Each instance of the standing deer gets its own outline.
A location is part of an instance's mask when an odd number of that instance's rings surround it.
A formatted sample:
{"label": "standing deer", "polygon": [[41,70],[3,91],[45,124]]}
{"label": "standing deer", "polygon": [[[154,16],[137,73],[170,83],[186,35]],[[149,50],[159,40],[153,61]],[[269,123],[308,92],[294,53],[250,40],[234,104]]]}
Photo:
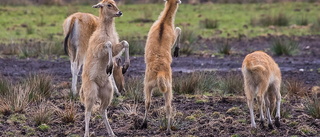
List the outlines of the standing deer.
{"label": "standing deer", "polygon": [[281,96],[280,92],[281,78],[281,73],[277,63],[270,56],[265,53],[261,51],[257,51],[247,55],[244,60],[242,66],[242,72],[244,79],[244,89],[247,100],[247,103],[249,108],[251,120],[251,127],[256,128],[256,124],[254,118],[253,105],[254,99],[256,96],[260,105],[260,118],[261,126],[264,127],[264,114],[263,110],[266,109],[266,111],[268,122],[268,126],[271,130],[273,128],[271,119],[270,108],[273,110],[272,104],[273,107],[276,102],[276,109],[275,125],[280,128],[280,106]]}
{"label": "standing deer", "polygon": [[174,56],[178,56],[179,40],[181,31],[180,27],[174,28],[174,21],[178,6],[182,2],[179,0],[167,0],[164,9],[157,20],[150,29],[146,43],[145,50],[145,58],[146,68],[144,82],[145,109],[145,114],[142,126],[142,128],[147,128],[147,119],[148,111],[150,107],[152,90],[157,86],[164,95],[166,111],[167,123],[167,132],[171,132],[171,124],[170,126],[172,107],[171,108],[172,96],[172,73],[170,65],[172,64],[171,50],[174,45],[176,45]]}
{"label": "standing deer", "polygon": [[[96,29],[98,25],[98,17],[88,13],[84,13],[78,12],[71,15],[64,20],[63,27],[65,38],[64,43],[65,53],[70,56],[71,69],[72,75],[72,88],[71,88],[73,95],[77,95],[77,87],[78,75],[83,64],[86,52],[87,52],[89,42],[89,38]],[[115,87],[115,91],[119,96],[121,91],[125,91],[124,86],[124,77],[122,72],[126,72],[129,66],[128,62],[126,66],[120,66],[120,62],[114,62],[115,67],[112,74],[113,78],[112,79]],[[119,57],[113,59],[115,60],[119,60]]]}
{"label": "standing deer", "polygon": [[112,71],[113,66],[112,55],[119,56],[124,48],[126,52],[126,57],[125,63],[129,64],[129,56],[128,58],[129,50],[129,44],[125,41],[119,42],[118,36],[115,28],[114,17],[118,17],[122,15],[122,12],[118,9],[114,0],[103,0],[97,4],[92,7],[95,8],[99,8],[99,14],[98,25],[96,29],[90,38],[88,50],[87,49],[82,75],[82,83],[80,91],[80,98],[85,107],[85,137],[89,136],[89,123],[91,115],[93,105],[99,100],[101,101],[100,110],[101,115],[103,116],[103,120],[107,128],[108,135],[115,136],[108,121],[107,114],[107,108],[111,102],[113,95],[113,91],[114,87],[110,76]]}

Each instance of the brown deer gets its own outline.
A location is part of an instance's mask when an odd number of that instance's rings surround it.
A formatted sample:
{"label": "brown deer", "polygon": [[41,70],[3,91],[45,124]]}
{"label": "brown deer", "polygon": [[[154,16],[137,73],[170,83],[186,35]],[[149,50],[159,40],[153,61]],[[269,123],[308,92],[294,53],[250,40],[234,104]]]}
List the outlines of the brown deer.
{"label": "brown deer", "polygon": [[146,68],[144,82],[145,109],[145,114],[142,126],[142,128],[147,128],[147,117],[148,111],[150,107],[152,90],[157,86],[164,95],[166,111],[167,123],[167,130],[170,134],[171,128],[171,124],[170,126],[172,107],[171,108],[172,96],[172,73],[170,65],[172,61],[171,52],[172,46],[176,45],[174,56],[178,56],[179,43],[179,39],[181,31],[180,27],[174,28],[174,21],[178,6],[182,2],[179,0],[167,0],[164,9],[157,20],[150,29],[146,43],[145,50],[145,58]]}
{"label": "brown deer", "polygon": [[[98,25],[98,17],[94,15],[88,13],[84,13],[78,12],[71,15],[64,20],[63,27],[65,37],[64,44],[65,51],[70,57],[71,68],[72,76],[72,88],[71,88],[73,95],[77,95],[77,87],[78,75],[83,64],[84,58],[85,58],[85,54],[88,48],[89,39],[92,34],[96,29]],[[115,86],[115,91],[119,96],[121,91],[125,91],[124,86],[124,79],[123,74],[125,74],[121,72],[126,72],[129,66],[120,66],[121,62],[117,62],[119,63],[117,64],[114,63],[115,69],[114,67],[112,76],[114,77],[113,82]],[[114,60],[120,60],[115,58],[114,58]]]}
{"label": "brown deer", "polygon": [[129,45],[126,41],[119,42],[118,36],[115,27],[114,21],[114,17],[118,17],[122,15],[122,12],[118,9],[114,0],[102,0],[101,2],[93,6],[93,8],[99,8],[99,14],[98,25],[96,29],[90,38],[88,47],[83,68],[82,77],[82,83],[80,91],[80,98],[85,107],[85,137],[89,136],[89,123],[93,105],[100,99],[100,112],[103,117],[103,120],[107,128],[108,134],[112,136],[116,136],[115,135],[112,130],[108,121],[107,114],[107,108],[111,102],[113,95],[113,91],[114,87],[110,76],[112,71],[113,66],[112,55],[119,56],[125,47],[126,55],[126,62],[128,66],[129,62],[129,56],[128,58],[129,50],[128,51]]}
{"label": "brown deer", "polygon": [[275,103],[277,110],[276,109],[275,125],[280,128],[280,106],[281,96],[280,92],[281,78],[281,72],[279,68],[277,63],[271,57],[265,53],[261,51],[257,51],[247,55],[244,60],[242,66],[242,72],[244,79],[244,89],[247,100],[247,103],[249,108],[251,120],[251,127],[256,128],[256,124],[254,118],[253,105],[254,99],[256,96],[260,105],[260,119],[261,125],[264,129],[264,114],[263,110],[266,109],[266,111],[268,122],[268,126],[271,130],[273,128],[272,123],[270,111],[274,109]]}

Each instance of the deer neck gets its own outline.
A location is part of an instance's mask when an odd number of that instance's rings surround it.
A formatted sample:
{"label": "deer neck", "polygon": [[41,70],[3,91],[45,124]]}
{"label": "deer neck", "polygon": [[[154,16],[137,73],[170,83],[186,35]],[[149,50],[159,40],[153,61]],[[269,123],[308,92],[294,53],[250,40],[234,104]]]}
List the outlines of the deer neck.
{"label": "deer neck", "polygon": [[100,30],[101,30],[107,34],[112,34],[115,30],[115,25],[114,18],[112,17],[107,17],[109,18],[101,16],[100,15],[99,22],[99,26]]}
{"label": "deer neck", "polygon": [[159,21],[167,24],[173,24],[174,22],[175,17],[177,9],[178,9],[178,4],[170,2],[166,2],[165,5],[165,7],[160,17],[159,16]]}

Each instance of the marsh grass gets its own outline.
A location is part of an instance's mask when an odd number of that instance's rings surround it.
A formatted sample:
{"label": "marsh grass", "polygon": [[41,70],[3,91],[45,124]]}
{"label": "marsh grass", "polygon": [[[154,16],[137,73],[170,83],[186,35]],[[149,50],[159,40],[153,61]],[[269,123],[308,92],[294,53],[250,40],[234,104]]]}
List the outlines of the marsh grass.
{"label": "marsh grass", "polygon": [[218,20],[210,19],[207,18],[203,20],[200,20],[199,24],[200,26],[200,28],[213,29],[215,29],[219,27],[219,25]]}
{"label": "marsh grass", "polygon": [[12,83],[12,82],[5,79],[0,80],[0,112],[7,114],[24,111],[29,104],[32,103],[36,103],[41,101],[44,99],[48,99],[53,91],[53,87],[52,85],[50,76],[39,74],[41,75],[31,75],[25,79],[24,79],[20,82],[16,83]]}
{"label": "marsh grass", "polygon": [[234,72],[230,72],[225,75],[227,76],[221,77],[219,79],[219,89],[223,95],[230,94],[239,95],[243,95],[244,91],[243,83],[244,83],[242,75],[238,73]]}
{"label": "marsh grass", "polygon": [[309,96],[306,102],[305,109],[312,117],[313,117],[317,119],[319,119],[320,117],[320,97],[319,97],[316,95],[312,95],[310,98]]}
{"label": "marsh grass", "polygon": [[310,29],[311,31],[311,32],[315,33],[320,32],[320,15],[313,23]]}
{"label": "marsh grass", "polygon": [[303,82],[293,78],[287,80],[283,83],[285,83],[284,86],[286,92],[284,93],[290,97],[303,97],[307,96],[307,93],[308,91],[304,83]]}
{"label": "marsh grass", "polygon": [[299,43],[289,38],[285,37],[280,37],[274,37],[271,42],[271,50],[275,55],[279,56],[284,55],[291,56],[297,54],[299,51]]}
{"label": "marsh grass", "polygon": [[304,15],[303,15],[297,19],[296,22],[297,25],[305,26],[309,25],[309,19]]}
{"label": "marsh grass", "polygon": [[217,43],[218,52],[225,55],[230,55],[232,53],[232,49],[231,44],[230,44],[228,39],[221,41]]}
{"label": "marsh grass", "polygon": [[214,86],[216,86],[216,84],[215,73],[203,72],[193,72],[193,73],[180,76],[175,76],[173,80],[173,88],[172,88],[175,93],[182,94],[202,94],[205,92],[209,92],[213,90]]}
{"label": "marsh grass", "polygon": [[54,88],[53,88],[51,80],[53,78],[49,75],[41,74],[30,74],[23,82],[24,85],[29,87],[30,91],[29,96],[29,100],[33,102],[36,102],[42,99],[46,99],[50,98],[50,97],[52,93]]}
{"label": "marsh grass", "polygon": [[143,88],[143,76],[139,76],[141,77],[131,77],[127,78],[125,86],[127,88],[125,88],[127,92],[124,95],[125,97],[129,99],[133,99],[136,102],[142,102],[144,101]]}
{"label": "marsh grass", "polygon": [[64,101],[63,104],[63,109],[59,108],[56,107],[55,112],[59,117],[62,122],[65,123],[73,123],[75,122],[77,117],[78,117],[76,105],[74,101],[72,100],[68,100],[70,101]]}
{"label": "marsh grass", "polygon": [[42,124],[50,124],[53,120],[53,116],[54,112],[52,108],[49,104],[44,101],[42,102],[39,103],[39,104],[35,106],[35,113],[34,111],[31,116],[32,118],[33,123],[34,121],[35,126],[38,126]]}
{"label": "marsh grass", "polygon": [[262,15],[258,18],[254,17],[255,18],[251,18],[251,25],[256,26],[265,26],[263,27],[270,26],[288,26],[290,21],[290,18],[285,13],[281,13],[281,12],[277,14],[272,16],[273,15],[265,15],[267,14]]}
{"label": "marsh grass", "polygon": [[126,40],[129,44],[129,53],[131,56],[136,55],[142,55],[144,54],[145,40],[142,40],[140,36],[137,36],[133,37],[135,36],[125,35],[127,36],[123,36],[123,40]]}

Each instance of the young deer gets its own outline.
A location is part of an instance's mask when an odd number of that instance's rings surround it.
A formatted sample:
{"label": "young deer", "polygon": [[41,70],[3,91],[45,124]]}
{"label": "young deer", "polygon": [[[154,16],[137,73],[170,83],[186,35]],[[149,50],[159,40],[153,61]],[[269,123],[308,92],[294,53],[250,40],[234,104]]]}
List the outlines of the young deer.
{"label": "young deer", "polygon": [[[72,76],[72,91],[73,95],[77,95],[77,83],[78,75],[84,60],[86,51],[87,51],[88,47],[89,39],[92,34],[96,29],[98,25],[98,17],[94,15],[88,13],[84,13],[78,12],[71,15],[67,18],[64,20],[63,27],[65,37],[64,44],[65,51],[70,57],[71,68]],[[113,70],[112,76],[114,77],[113,82],[117,95],[120,95],[119,91],[124,91],[124,80],[123,73],[121,72],[126,72],[129,66],[120,66],[120,62],[117,63],[117,65],[115,61],[114,65],[116,66]],[[115,58],[113,59],[117,60],[119,59]]]}
{"label": "young deer", "polygon": [[272,123],[270,111],[274,109],[273,107],[276,102],[277,111],[276,109],[275,125],[280,128],[280,106],[281,96],[280,92],[281,78],[281,72],[279,68],[277,63],[271,57],[265,53],[261,51],[257,51],[247,55],[244,60],[242,66],[242,72],[244,79],[244,88],[248,106],[250,111],[251,123],[251,127],[256,128],[256,124],[254,118],[253,105],[254,99],[256,95],[260,106],[260,118],[261,126],[264,127],[264,114],[263,110],[266,109],[267,118],[268,120],[268,124],[269,128],[273,128]]}
{"label": "young deer", "polygon": [[[112,0],[102,0],[101,2],[93,6],[93,8],[100,8],[98,26],[90,38],[88,50],[87,50],[83,69],[82,78],[82,85],[80,91],[80,98],[85,107],[85,136],[89,136],[89,123],[93,105],[97,102],[97,99],[100,99],[101,103],[100,108],[100,112],[103,116],[103,119],[107,129],[109,135],[114,136],[113,132],[108,121],[107,114],[107,108],[111,102],[113,95],[113,88],[111,77],[109,77],[111,74],[113,66],[112,55],[119,56],[125,47],[126,54],[126,58],[125,65],[129,63],[129,56],[128,58],[129,50],[128,51],[129,45],[126,41],[119,42],[118,36],[115,29],[114,17],[118,17],[122,15],[122,12],[117,8],[116,3]],[[108,52],[104,50],[108,48]]]}
{"label": "young deer", "polygon": [[167,125],[167,131],[170,132],[171,128],[170,124],[172,108],[171,106],[172,98],[172,73],[170,65],[172,61],[171,50],[174,45],[177,45],[174,52],[174,56],[178,56],[179,43],[179,39],[181,31],[178,27],[174,29],[174,21],[178,6],[182,2],[179,0],[166,0],[165,7],[158,19],[152,26],[150,29],[146,43],[145,50],[145,58],[146,68],[144,82],[145,109],[145,114],[142,126],[142,128],[147,128],[147,116],[150,106],[152,90],[157,86],[164,95],[166,109]]}

